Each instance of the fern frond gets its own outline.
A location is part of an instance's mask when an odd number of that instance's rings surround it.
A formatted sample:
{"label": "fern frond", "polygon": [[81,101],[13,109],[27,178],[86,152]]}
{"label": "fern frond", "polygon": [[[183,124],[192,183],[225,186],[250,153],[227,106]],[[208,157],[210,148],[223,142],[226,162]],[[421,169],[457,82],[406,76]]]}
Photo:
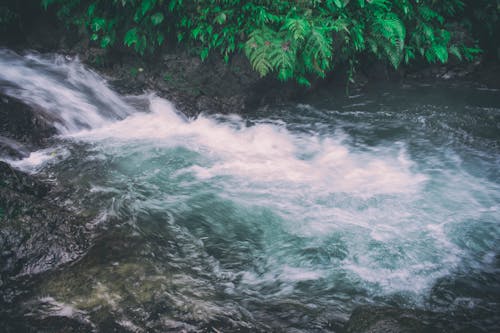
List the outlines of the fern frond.
{"label": "fern frond", "polygon": [[272,69],[272,66],[268,58],[267,50],[265,48],[261,47],[256,50],[251,56],[250,61],[253,68],[258,72],[261,77],[263,77],[269,73]]}
{"label": "fern frond", "polygon": [[374,38],[370,37],[368,37],[366,41],[368,48],[373,54],[377,55],[378,53],[378,46],[377,42]]}
{"label": "fern frond", "polygon": [[365,40],[364,35],[363,26],[355,23],[351,29],[349,33],[352,43],[356,51],[360,51],[364,50],[365,46]]}
{"label": "fern frond", "polygon": [[269,58],[270,62],[273,67],[278,73],[278,79],[285,81],[293,77],[296,58],[295,53],[290,50],[283,45],[275,44],[272,48],[269,54]]}
{"label": "fern frond", "polygon": [[382,35],[401,50],[404,48],[405,37],[406,35],[406,31],[405,27],[403,23],[395,13],[391,13],[384,16],[382,20],[379,21],[380,26]]}
{"label": "fern frond", "polygon": [[445,45],[435,44],[428,48],[425,53],[425,56],[428,61],[432,63],[436,62],[438,60],[443,63],[446,63],[448,59],[448,51]]}
{"label": "fern frond", "polygon": [[390,6],[390,1],[388,0],[370,0],[372,1],[367,1],[369,4],[375,7],[377,7],[381,9],[388,10]]}
{"label": "fern frond", "polygon": [[292,19],[287,19],[282,29],[284,29],[291,34],[292,38],[296,41],[303,41],[310,30],[310,25],[308,21],[304,19],[290,18]]}
{"label": "fern frond", "polygon": [[344,31],[348,33],[349,31],[348,27],[349,25],[347,20],[342,18],[341,18],[334,20],[333,23],[332,22],[331,27],[332,30],[337,32],[342,31]]}
{"label": "fern frond", "polygon": [[448,50],[450,54],[454,55],[455,57],[461,61],[463,58],[461,53],[459,47],[455,45],[451,45]]}
{"label": "fern frond", "polygon": [[411,47],[406,47],[404,51],[404,62],[407,64],[413,59],[415,58],[414,49]]}
{"label": "fern frond", "polygon": [[333,42],[331,34],[327,31],[318,27],[314,27],[311,32],[304,46],[303,57],[306,68],[310,71],[316,72],[319,76],[324,76],[326,71],[330,66],[332,55],[332,48]]}
{"label": "fern frond", "polygon": [[378,55],[378,50],[382,49],[385,55],[394,67],[398,67],[403,57],[403,52],[405,44],[406,30],[402,21],[395,13],[387,13],[385,14],[380,14],[376,15],[372,24],[372,39],[368,42],[369,46],[374,53]]}
{"label": "fern frond", "polygon": [[425,24],[421,24],[422,31],[427,40],[432,43],[435,41],[435,37],[434,30],[430,25]]}
{"label": "fern frond", "polygon": [[262,77],[268,74],[272,70],[272,66],[268,56],[271,43],[268,39],[272,39],[271,33],[265,29],[258,29],[251,33],[249,39],[245,44],[244,49],[245,53],[249,60],[252,66]]}

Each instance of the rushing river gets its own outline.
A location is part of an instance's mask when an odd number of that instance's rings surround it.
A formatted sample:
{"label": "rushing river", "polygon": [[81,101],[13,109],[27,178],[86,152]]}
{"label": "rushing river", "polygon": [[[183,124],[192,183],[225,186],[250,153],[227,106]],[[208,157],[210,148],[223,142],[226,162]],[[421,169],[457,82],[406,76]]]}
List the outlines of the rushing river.
{"label": "rushing river", "polygon": [[97,329],[110,321],[129,331],[231,330],[337,331],[358,305],[387,305],[409,309],[422,309],[460,318],[474,331],[499,329],[500,266],[500,91],[473,84],[410,84],[361,89],[348,97],[341,92],[322,95],[298,105],[273,106],[244,115],[204,115],[188,120],[167,101],[152,94],[122,97],[110,89],[104,80],[76,61],[60,57],[22,56],[3,50],[0,54],[0,88],[7,94],[43,107],[61,132],[51,147],[9,164],[72,190],[58,203],[92,218],[96,236],[90,249],[79,259],[43,276],[31,287],[31,316],[57,315],[75,318]]}

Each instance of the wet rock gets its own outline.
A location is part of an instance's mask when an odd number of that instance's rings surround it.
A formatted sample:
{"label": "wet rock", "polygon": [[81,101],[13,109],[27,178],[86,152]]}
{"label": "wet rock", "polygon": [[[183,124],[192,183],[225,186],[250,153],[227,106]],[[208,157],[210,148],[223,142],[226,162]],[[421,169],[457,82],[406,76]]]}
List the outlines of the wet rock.
{"label": "wet rock", "polygon": [[44,197],[49,190],[49,186],[46,184],[40,181],[31,175],[13,169],[9,164],[0,161],[0,187],[1,185],[0,197],[3,193],[4,198],[4,202],[9,203],[9,195],[16,198],[18,197],[25,198],[32,196],[39,199]]}
{"label": "wet rock", "polygon": [[494,332],[498,327],[498,315],[496,315],[498,309],[496,303],[488,305],[482,304],[479,306],[457,307],[456,302],[451,302],[455,304],[448,304],[440,309],[433,307],[434,311],[429,311],[414,309],[408,309],[385,306],[360,306],[354,310],[344,329],[345,333],[435,333],[451,332],[458,333],[483,332]]}
{"label": "wet rock", "polygon": [[41,109],[27,105],[16,99],[0,93],[0,134],[5,137],[24,143],[28,145],[37,146],[43,144],[46,139],[56,133],[56,129]]}
{"label": "wet rock", "polygon": [[285,84],[273,78],[260,78],[243,55],[234,55],[227,64],[218,57],[212,57],[202,62],[198,56],[190,55],[187,51],[179,50],[173,50],[148,61],[129,55],[113,55],[114,59],[110,61],[113,66],[99,68],[100,71],[112,78],[111,85],[122,94],[138,94],[148,91],[153,91],[157,94],[172,101],[180,111],[189,116],[197,116],[200,112],[213,113],[242,113],[249,109],[258,107],[264,104],[291,100],[304,88],[292,83]]}
{"label": "wet rock", "polygon": [[498,331],[500,320],[500,281],[498,278],[500,271],[500,253],[497,251],[489,253],[482,267],[472,271],[456,271],[453,275],[443,277],[437,280],[430,292],[429,301],[429,305],[437,309],[441,309],[453,314],[448,327],[453,328],[449,331],[458,332],[493,332]]}
{"label": "wet rock", "polygon": [[2,325],[2,332],[7,333],[18,333],[23,332],[44,333],[63,332],[67,333],[88,332],[92,332],[96,330],[91,324],[82,322],[76,319],[63,316],[48,316],[41,318],[32,317],[28,314],[25,316],[18,316],[12,320],[2,322],[0,317],[0,322]]}
{"label": "wet rock", "polygon": [[47,139],[56,133],[56,130],[42,110],[29,106],[14,98],[8,96],[0,92],[0,157],[18,159],[29,155],[29,151],[41,148],[45,145]]}
{"label": "wet rock", "polygon": [[0,162],[0,206],[2,210],[2,215],[0,219],[0,273],[3,277],[4,282],[9,278],[19,275],[38,273],[56,267],[77,257],[88,244],[88,235],[83,225],[85,221],[60,207],[49,198],[50,186],[38,180],[33,176],[15,170],[5,163]]}
{"label": "wet rock", "polygon": [[[0,275],[1,283],[0,290],[5,290],[16,276],[41,272],[69,261],[77,257],[79,252],[83,250],[87,243],[87,236],[84,229],[78,223],[80,219],[63,209],[47,195],[53,190],[51,186],[34,176],[14,169],[9,164],[0,161]],[[15,159],[28,156],[30,151],[41,148],[46,144],[49,137],[57,132],[41,110],[26,105],[14,98],[4,95],[0,95],[0,157],[8,159]],[[2,296],[8,295],[2,292]]]}
{"label": "wet rock", "polygon": [[390,307],[364,306],[360,306],[354,310],[345,328],[345,333],[395,333],[446,332],[446,324],[439,314],[425,311],[405,309]]}
{"label": "wet rock", "polygon": [[[63,208],[53,197],[57,197],[56,189],[34,176],[15,170],[6,163],[0,161],[0,317],[7,315],[1,311],[9,308],[29,289],[18,281],[24,277],[31,277],[76,259],[88,248],[90,240],[89,232],[85,226],[88,221]],[[14,321],[6,320],[11,323]]]}

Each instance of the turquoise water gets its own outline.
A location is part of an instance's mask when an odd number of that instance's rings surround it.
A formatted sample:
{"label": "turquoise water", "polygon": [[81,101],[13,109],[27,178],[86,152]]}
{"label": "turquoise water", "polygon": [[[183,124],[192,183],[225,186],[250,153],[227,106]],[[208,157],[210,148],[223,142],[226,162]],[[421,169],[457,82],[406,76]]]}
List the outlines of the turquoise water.
{"label": "turquoise water", "polygon": [[[274,106],[241,116],[201,115],[195,119],[186,119],[169,102],[152,94],[137,97],[115,95],[96,74],[87,71],[78,62],[32,57],[35,61],[4,53],[4,62],[12,74],[0,74],[0,79],[13,83],[7,92],[24,92],[34,102],[43,97],[45,108],[57,116],[61,133],[52,147],[10,164],[71,188],[59,204],[94,217],[91,228],[96,234],[93,247],[76,262],[45,276],[33,289],[33,299],[48,307],[47,313],[78,318],[99,328],[107,319],[130,331],[194,330],[220,326],[226,329],[329,331],[345,322],[354,308],[363,304],[388,305],[437,311],[451,316],[464,313],[479,331],[497,327],[500,220],[500,92],[472,84],[416,84],[365,88],[348,97],[338,94],[320,94],[302,104]],[[27,73],[44,78],[62,77],[57,90],[34,81],[18,83],[17,76]],[[51,94],[64,94],[65,99],[50,99]],[[85,111],[90,106],[91,118]]]}

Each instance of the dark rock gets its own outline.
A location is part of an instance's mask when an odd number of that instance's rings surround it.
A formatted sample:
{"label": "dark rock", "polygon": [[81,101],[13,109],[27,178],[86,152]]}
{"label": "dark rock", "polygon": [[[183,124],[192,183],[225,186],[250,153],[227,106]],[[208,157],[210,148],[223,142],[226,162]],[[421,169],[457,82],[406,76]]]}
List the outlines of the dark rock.
{"label": "dark rock", "polygon": [[490,63],[482,63],[472,68],[468,68],[467,72],[460,76],[465,76],[469,79],[482,84],[487,87],[496,89],[500,89],[500,62],[492,62]]}
{"label": "dark rock", "polygon": [[41,110],[27,105],[16,99],[0,93],[0,157],[15,158],[27,157],[30,150],[34,150],[43,147],[47,139],[56,133],[56,129],[51,123],[47,115]]}
{"label": "dark rock", "polygon": [[18,280],[24,276],[35,276],[40,273],[56,268],[63,264],[77,259],[88,247],[90,243],[90,233],[85,226],[89,218],[79,217],[59,205],[52,197],[57,197],[56,189],[33,176],[13,169],[6,163],[0,161],[0,309],[8,307],[20,297],[26,289],[19,285]]}
{"label": "dark rock", "polygon": [[28,313],[23,316],[16,314],[12,317],[7,319],[0,316],[0,323],[2,326],[2,332],[7,333],[21,333],[19,332],[28,333],[44,333],[63,332],[67,333],[88,332],[92,332],[96,329],[89,323],[73,318],[62,316],[53,315],[40,318],[35,317]]}
{"label": "dark rock", "polygon": [[[31,276],[60,266],[75,259],[89,247],[90,234],[85,225],[89,219],[78,216],[62,207],[57,198],[61,196],[57,191],[63,191],[37,177],[14,169],[9,164],[0,161],[0,310],[7,308],[20,297],[26,289],[19,285],[18,280],[24,276]],[[11,159],[26,157],[31,151],[46,146],[50,137],[56,133],[56,129],[51,125],[51,121],[43,111],[25,104],[14,98],[0,94],[0,157]],[[44,322],[50,321],[49,326],[58,326],[62,319],[61,327],[69,328],[75,323],[66,322],[64,318],[47,318]],[[40,322],[33,325],[44,328],[45,323]],[[22,331],[38,331],[27,326]],[[0,316],[11,316],[0,312]],[[18,331],[15,327],[10,331]],[[6,331],[8,326],[2,326]]]}
{"label": "dark rock", "polygon": [[50,187],[32,176],[12,169],[6,163],[0,162],[0,177],[1,181],[0,194],[0,206],[4,215],[0,218],[0,274],[6,277],[12,277],[18,275],[37,273],[56,267],[77,257],[88,244],[87,232],[83,226],[87,222],[60,207],[48,198]]}
{"label": "dark rock", "polygon": [[500,281],[498,278],[500,270],[500,254],[497,250],[496,253],[490,253],[491,257],[479,267],[472,271],[463,271],[457,270],[451,275],[438,279],[430,291],[428,302],[430,306],[436,309],[441,309],[453,314],[453,318],[450,318],[450,327],[454,327],[453,332],[495,332],[499,330],[500,324]]}
{"label": "dark rock", "polygon": [[498,328],[498,309],[496,303],[491,305],[486,305],[490,309],[485,309],[485,304],[474,307],[461,307],[452,302],[445,307],[441,307],[438,311],[434,306],[433,311],[429,311],[416,309],[408,309],[386,306],[375,306],[367,305],[356,308],[353,312],[344,329],[345,333],[439,333],[451,332],[458,333],[485,332],[495,332]]}
{"label": "dark rock", "polygon": [[446,327],[446,322],[440,314],[418,310],[403,309],[390,307],[364,306],[360,306],[354,310],[349,320],[346,325],[345,331],[348,333],[401,333],[442,332],[447,332]]}
{"label": "dark rock", "polygon": [[197,116],[200,112],[215,113],[242,113],[251,108],[256,108],[264,104],[288,101],[298,95],[304,88],[292,83],[285,84],[273,78],[260,78],[243,55],[234,55],[228,64],[218,57],[211,57],[205,61],[201,61],[198,56],[194,56],[183,50],[174,50],[169,53],[163,54],[147,61],[128,54],[114,55],[114,59],[110,61],[114,65],[107,67],[100,67],[99,70],[111,78],[111,85],[122,94],[138,94],[148,91],[153,91],[157,94],[172,101],[180,111],[189,116]]}
{"label": "dark rock", "polygon": [[32,176],[14,169],[8,164],[0,161],[0,187],[3,193],[7,193],[7,191],[11,191],[14,193],[19,193],[25,195],[29,195],[33,196],[37,198],[42,198],[48,193],[49,187],[47,184],[43,183]]}

